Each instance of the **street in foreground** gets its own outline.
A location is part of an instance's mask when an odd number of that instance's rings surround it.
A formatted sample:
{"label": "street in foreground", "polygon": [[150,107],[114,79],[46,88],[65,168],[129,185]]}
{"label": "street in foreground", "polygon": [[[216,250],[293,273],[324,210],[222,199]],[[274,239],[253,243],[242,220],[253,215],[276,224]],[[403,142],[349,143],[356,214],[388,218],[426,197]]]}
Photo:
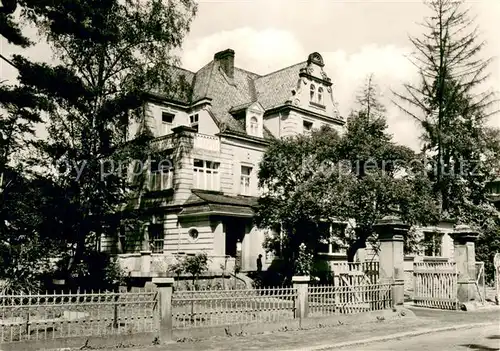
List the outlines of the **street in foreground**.
{"label": "street in foreground", "polygon": [[441,332],[402,339],[393,340],[367,345],[360,345],[344,348],[330,350],[353,351],[389,351],[393,350],[416,351],[433,351],[437,350],[444,351],[477,350],[482,351],[496,351],[500,350],[500,324],[491,326],[471,328],[467,330],[458,330]]}

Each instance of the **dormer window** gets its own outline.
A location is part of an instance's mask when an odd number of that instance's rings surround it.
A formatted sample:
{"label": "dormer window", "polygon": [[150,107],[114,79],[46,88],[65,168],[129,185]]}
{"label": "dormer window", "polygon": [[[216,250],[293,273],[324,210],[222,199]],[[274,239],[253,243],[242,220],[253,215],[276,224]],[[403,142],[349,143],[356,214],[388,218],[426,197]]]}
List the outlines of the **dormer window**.
{"label": "dormer window", "polygon": [[315,87],[312,83],[311,85],[310,88],[310,100],[313,101],[314,101],[315,93]]}
{"label": "dormer window", "polygon": [[194,114],[189,116],[190,122],[190,127],[193,128],[198,132],[199,128],[199,118],[198,114]]}
{"label": "dormer window", "polygon": [[252,116],[250,120],[249,127],[249,129],[250,135],[257,136],[258,136],[259,129],[258,120],[255,116]]}
{"label": "dormer window", "polygon": [[324,88],[320,87],[318,89],[318,102],[319,104],[323,104],[323,89]]}

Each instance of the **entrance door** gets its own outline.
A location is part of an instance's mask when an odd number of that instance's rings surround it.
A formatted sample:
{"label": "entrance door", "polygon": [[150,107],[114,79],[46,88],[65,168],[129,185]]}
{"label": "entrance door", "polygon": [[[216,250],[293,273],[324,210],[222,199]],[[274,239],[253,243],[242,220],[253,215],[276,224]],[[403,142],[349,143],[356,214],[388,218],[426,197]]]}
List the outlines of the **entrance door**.
{"label": "entrance door", "polygon": [[232,257],[236,257],[237,245],[238,239],[241,243],[245,235],[245,221],[241,219],[230,218],[225,221],[225,254]]}

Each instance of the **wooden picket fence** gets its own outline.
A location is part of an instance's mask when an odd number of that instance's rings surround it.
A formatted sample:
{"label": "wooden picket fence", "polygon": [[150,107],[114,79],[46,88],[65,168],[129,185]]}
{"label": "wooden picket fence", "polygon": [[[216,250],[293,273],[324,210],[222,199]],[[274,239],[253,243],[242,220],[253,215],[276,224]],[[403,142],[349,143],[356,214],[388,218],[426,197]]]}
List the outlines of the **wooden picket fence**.
{"label": "wooden picket fence", "polygon": [[379,280],[379,262],[375,261],[369,261],[365,262],[339,262],[332,264],[332,269],[334,277],[334,286],[359,286],[377,284]]}
{"label": "wooden picket fence", "polygon": [[455,262],[419,262],[414,264],[414,294],[413,298],[415,305],[423,307],[455,310],[459,308],[458,297],[457,299],[458,276],[457,268]]}
{"label": "wooden picket fence", "polygon": [[393,306],[392,293],[392,284],[365,284],[367,285],[353,286],[313,285],[308,287],[308,302],[309,316],[313,317],[317,317],[341,314],[350,314],[388,309]]}

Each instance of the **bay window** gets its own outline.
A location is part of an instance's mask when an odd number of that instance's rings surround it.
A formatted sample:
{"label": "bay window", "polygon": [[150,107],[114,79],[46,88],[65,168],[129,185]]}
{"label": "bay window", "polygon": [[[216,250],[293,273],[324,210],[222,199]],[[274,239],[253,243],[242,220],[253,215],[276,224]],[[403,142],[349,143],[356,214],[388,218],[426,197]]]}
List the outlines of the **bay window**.
{"label": "bay window", "polygon": [[173,188],[173,163],[171,159],[165,159],[163,160],[151,160],[151,166],[149,176],[149,189],[152,191],[159,191],[168,189]]}

